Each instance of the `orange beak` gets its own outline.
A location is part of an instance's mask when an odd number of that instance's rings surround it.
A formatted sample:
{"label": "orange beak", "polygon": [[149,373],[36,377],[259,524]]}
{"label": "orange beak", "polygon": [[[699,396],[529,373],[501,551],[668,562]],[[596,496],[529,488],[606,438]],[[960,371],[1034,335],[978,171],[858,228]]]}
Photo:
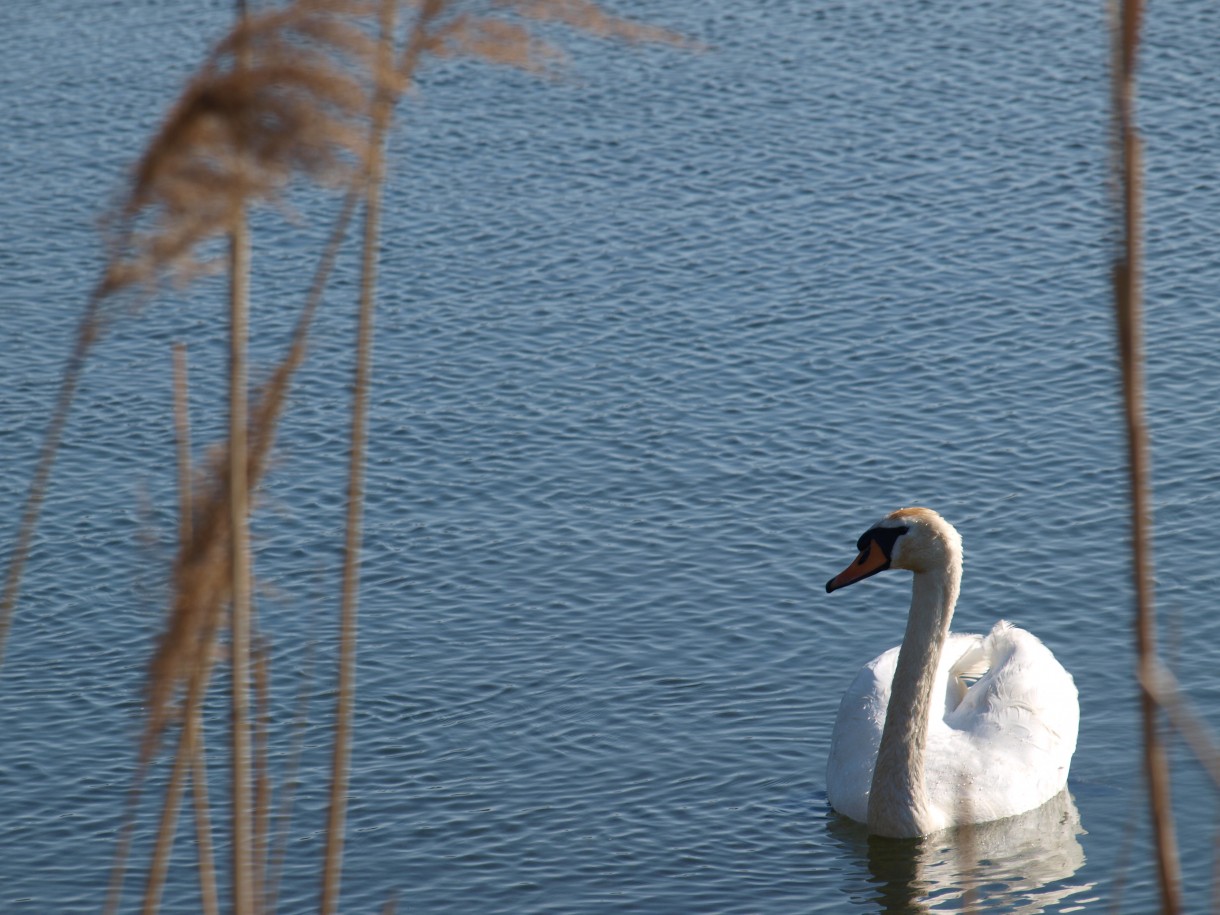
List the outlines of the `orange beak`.
{"label": "orange beak", "polygon": [[827,583],[826,588],[827,594],[840,589],[889,568],[891,561],[879,544],[874,541],[870,540],[864,550],[860,552],[855,561]]}

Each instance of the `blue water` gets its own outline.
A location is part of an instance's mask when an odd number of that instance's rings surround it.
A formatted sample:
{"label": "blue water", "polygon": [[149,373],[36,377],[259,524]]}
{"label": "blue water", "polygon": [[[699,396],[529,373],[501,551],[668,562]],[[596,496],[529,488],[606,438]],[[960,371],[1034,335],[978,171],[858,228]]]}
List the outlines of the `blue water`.
{"label": "blue water", "polygon": [[[1109,307],[1105,17],[1100,5],[837,3],[632,4],[630,12],[696,37],[706,51],[624,47],[557,33],[574,60],[560,82],[465,63],[430,69],[391,142],[372,413],[357,715],[343,911],[376,911],[396,892],[403,912],[960,912],[965,892],[985,912],[1151,911],[1155,899],[1133,684],[1124,459]],[[225,328],[220,280],[208,280],[120,318],[92,359],[65,437],[0,679],[0,910],[26,913],[98,911],[133,769],[144,663],[158,628],[175,525],[169,345],[189,342],[197,455],[223,431]],[[882,513],[911,502],[935,506],[962,530],[968,558],[956,629],[982,631],[1001,615],[1041,636],[1075,676],[1082,698],[1081,739],[1062,806],[957,842],[879,843],[827,810],[823,769],[836,702],[858,665],[900,639],[909,584],[897,573],[828,597],[821,586],[852,557],[855,538]],[[76,318],[100,266],[95,222],[192,68],[230,19],[228,2],[18,2],[0,7],[0,289],[0,502],[13,530]],[[1158,590],[1163,646],[1196,709],[1220,729],[1214,519],[1220,507],[1219,259],[1220,9],[1197,0],[1149,9],[1140,115],[1147,144],[1148,403],[1155,464]],[[285,770],[301,680],[315,680],[282,893],[283,912],[313,908],[325,801],[355,268],[342,260],[287,416],[255,524],[258,605],[273,657],[273,767]],[[303,192],[294,218],[256,218],[253,351],[260,375],[281,350],[335,204]],[[1192,909],[1209,904],[1217,795],[1179,740],[1172,749],[1182,861]],[[182,825],[166,911],[196,907],[189,820]],[[156,811],[144,803],[125,898],[138,899]],[[210,708],[213,795],[224,795],[224,709]]]}

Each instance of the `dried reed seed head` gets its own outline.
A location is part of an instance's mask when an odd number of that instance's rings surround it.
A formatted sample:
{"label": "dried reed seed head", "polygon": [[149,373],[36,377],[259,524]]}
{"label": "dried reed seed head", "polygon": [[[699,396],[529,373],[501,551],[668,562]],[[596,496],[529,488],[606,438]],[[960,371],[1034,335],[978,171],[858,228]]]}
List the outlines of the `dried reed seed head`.
{"label": "dried reed seed head", "polygon": [[[228,441],[211,447],[203,467],[197,471],[189,536],[182,543],[173,569],[173,599],[166,626],[149,667],[146,742],[151,748],[175,714],[174,699],[180,688],[211,664],[216,635],[224,625],[225,611],[231,595],[231,502],[229,494],[230,466]],[[252,400],[248,433],[247,500],[252,498],[266,470],[291,375],[303,355],[303,347],[294,345]]]}
{"label": "dried reed seed head", "polygon": [[416,29],[422,43],[391,68],[377,52],[375,20],[380,4],[353,0],[299,0],[288,7],[247,17],[219,42],[172,110],[136,168],[127,198],[110,221],[111,257],[99,292],[104,296],[136,283],[151,286],[166,275],[185,283],[207,267],[195,253],[202,242],[228,232],[248,203],[276,201],[294,174],[330,185],[347,179],[365,162],[366,122],[376,90],[391,99],[405,88],[420,51],[443,57],[469,56],[538,73],[550,72],[566,59],[562,51],[521,24],[503,19],[503,13],[562,24],[606,38],[692,45],[676,33],[609,15],[591,0],[490,0],[501,15],[464,13],[455,0],[417,0]]}
{"label": "dried reed seed head", "polygon": [[592,0],[494,0],[497,6],[510,9],[524,17],[536,20],[556,22],[599,37],[623,40],[635,43],[661,43],[690,48],[697,47],[697,43],[675,31],[630,20],[607,13],[601,6]]}
{"label": "dried reed seed head", "polygon": [[[181,545],[173,570],[173,597],[166,624],[150,663],[147,687],[147,738],[154,741],[175,718],[175,698],[189,681],[212,663],[217,635],[222,631],[231,591],[230,502],[228,485],[230,464],[227,444],[211,447],[207,461],[197,474],[193,519],[189,538]],[[247,486],[247,498],[253,495],[264,472],[274,433],[275,416],[268,413],[268,391],[263,391],[251,413]]]}
{"label": "dried reed seed head", "polygon": [[147,690],[149,735],[155,738],[174,718],[174,700],[180,686],[204,669],[211,661],[213,634],[220,630],[229,584],[228,538],[216,531],[195,538],[179,557],[174,576],[175,595],[166,630],[162,635],[150,663]]}
{"label": "dried reed seed head", "polygon": [[495,64],[511,66],[535,73],[549,73],[567,61],[567,55],[556,45],[535,34],[526,26],[502,17],[513,14],[537,22],[553,22],[599,37],[629,41],[634,43],[655,42],[694,47],[694,43],[673,31],[643,24],[609,14],[592,0],[492,0],[491,6],[500,12],[494,15],[459,12],[446,20],[440,12],[453,12],[454,4],[432,4],[443,8],[436,12],[442,24],[435,29],[426,48],[427,52],[440,57],[470,56]]}
{"label": "dried reed seed head", "polygon": [[537,37],[522,25],[502,19],[462,14],[448,21],[430,36],[426,49],[432,55],[444,58],[473,57],[495,64],[514,67],[535,73],[544,73],[566,60],[566,55],[556,46]]}
{"label": "dried reed seed head", "polygon": [[368,118],[376,79],[374,63],[376,43],[354,18],[375,11],[370,4],[333,1],[301,2],[282,10],[251,17],[222,40],[180,97],[134,171],[129,193],[111,222],[112,254],[101,290],[104,296],[132,284],[154,284],[164,275],[187,281],[205,267],[197,259],[196,248],[207,239],[227,233],[248,203],[276,201],[294,175],[301,174],[321,183],[338,185],[364,163]]}
{"label": "dried reed seed head", "polygon": [[379,9],[378,3],[337,0],[298,0],[284,8],[262,12],[247,17],[236,25],[217,45],[209,57],[213,61],[238,52],[281,41],[292,35],[299,44],[304,39],[353,59],[373,57],[377,43],[370,30],[358,24],[374,22]]}

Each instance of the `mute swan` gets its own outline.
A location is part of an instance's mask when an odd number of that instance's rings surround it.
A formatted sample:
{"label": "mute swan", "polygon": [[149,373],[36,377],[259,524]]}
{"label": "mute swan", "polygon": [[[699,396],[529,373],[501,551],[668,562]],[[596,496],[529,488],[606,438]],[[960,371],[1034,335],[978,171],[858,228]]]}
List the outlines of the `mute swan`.
{"label": "mute swan", "polygon": [[962,554],[960,534],[934,510],[916,507],[893,512],[859,537],[857,559],[825,586],[829,593],[892,567],[914,572],[911,606],[902,644],[879,655],[860,670],[842,700],[833,730],[827,773],[828,796],[833,809],[868,826],[871,834],[894,837],[918,837],[960,824],[994,820],[1035,809],[1064,789],[1077,736],[1080,709],[1073,679],[1037,637],[1002,620],[986,636],[949,633],[949,625],[959,592]]}

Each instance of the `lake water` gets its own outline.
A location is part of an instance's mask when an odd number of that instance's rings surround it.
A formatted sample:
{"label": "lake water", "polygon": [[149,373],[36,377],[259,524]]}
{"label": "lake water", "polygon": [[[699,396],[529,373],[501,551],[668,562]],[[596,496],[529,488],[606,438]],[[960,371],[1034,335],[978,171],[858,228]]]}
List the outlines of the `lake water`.
{"label": "lake water", "polygon": [[[392,139],[383,246],[344,912],[375,912],[397,891],[402,912],[959,912],[967,886],[984,912],[1152,911],[1155,882],[1142,788],[1132,646],[1123,449],[1108,289],[1107,41],[1102,3],[696,2],[623,4],[623,9],[704,41],[704,52],[628,47],[559,35],[574,61],[560,82],[465,63],[430,69]],[[93,357],[68,428],[0,677],[0,907],[5,913],[98,911],[133,769],[144,664],[159,622],[174,526],[170,343],[189,343],[198,453],[223,429],[225,325],[219,281],[207,281],[120,320]],[[912,502],[936,507],[962,530],[968,561],[955,629],[984,631],[1001,616],[1040,635],[1077,679],[1083,719],[1067,797],[1055,809],[980,831],[971,842],[877,843],[827,809],[824,768],[834,710],[856,667],[901,638],[909,583],[894,573],[828,598],[822,584],[853,557],[856,537],[882,513]],[[231,17],[227,1],[10,0],[0,8],[0,464],[0,503],[12,531],[78,315],[101,262],[95,222],[186,77]],[[1148,396],[1155,465],[1158,590],[1164,650],[1199,712],[1220,729],[1220,621],[1213,539],[1220,498],[1220,256],[1220,6],[1195,0],[1150,8],[1140,88],[1148,168]],[[312,910],[323,821],[355,270],[342,261],[289,412],[255,526],[259,611],[273,650],[273,764],[280,773],[290,754],[294,701],[307,671],[316,677],[283,886],[283,911]],[[257,218],[253,360],[263,368],[279,353],[334,206],[303,194],[297,219]],[[1218,797],[1179,740],[1173,746],[1175,805],[1190,907],[1209,905]],[[138,898],[156,809],[144,804],[126,900]],[[165,911],[191,911],[197,883],[185,863],[173,872]],[[221,795],[226,753],[216,729],[208,758]]]}

